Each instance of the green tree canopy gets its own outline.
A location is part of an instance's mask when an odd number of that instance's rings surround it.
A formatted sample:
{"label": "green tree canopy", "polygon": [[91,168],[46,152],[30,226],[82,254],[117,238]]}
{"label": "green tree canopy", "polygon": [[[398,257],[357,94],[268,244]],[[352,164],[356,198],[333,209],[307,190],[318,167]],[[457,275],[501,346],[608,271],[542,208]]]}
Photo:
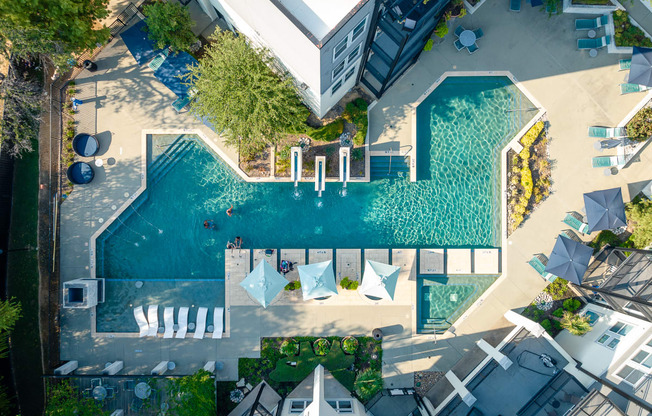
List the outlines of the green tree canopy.
{"label": "green tree canopy", "polygon": [[70,384],[68,380],[63,380],[55,384],[49,384],[47,390],[47,402],[45,412],[45,416],[97,416],[108,415],[108,412],[103,411],[100,404],[91,398],[80,398],[76,389]]}
{"label": "green tree canopy", "polygon": [[58,66],[64,66],[73,54],[78,53],[86,49],[94,49],[97,43],[105,43],[110,33],[103,25],[100,29],[99,21],[108,15],[107,7],[109,0],[0,0],[0,49],[7,56],[12,55],[19,58],[30,59],[39,56],[49,59]]}
{"label": "green tree canopy", "polygon": [[378,371],[370,368],[359,374],[355,381],[355,391],[362,401],[365,402],[374,397],[383,387],[383,382],[381,373]]}
{"label": "green tree canopy", "polygon": [[237,36],[231,32],[227,31],[211,36],[212,43],[206,48],[204,56],[188,75],[186,79],[196,92],[191,103],[191,111],[212,123],[218,131],[224,130],[227,145],[238,147],[241,156],[248,158],[265,149],[268,145],[276,143],[288,132],[305,130],[305,122],[309,114],[308,110],[300,101],[289,77],[279,77],[270,67],[274,62],[267,50],[252,48],[243,36]]}
{"label": "green tree canopy", "polygon": [[562,328],[566,329],[573,335],[579,336],[583,335],[592,330],[592,328],[590,325],[588,316],[580,315],[568,311],[564,311],[563,317],[560,322]]}
{"label": "green tree canopy", "polygon": [[628,219],[632,224],[634,229],[629,241],[633,242],[636,248],[644,248],[652,243],[652,200],[644,200],[636,201],[626,205],[626,211]]}
{"label": "green tree canopy", "polygon": [[189,51],[190,47],[197,39],[192,31],[193,22],[187,8],[176,2],[158,1],[144,7],[143,12],[147,19],[147,28],[150,38],[160,50],[168,46],[172,51]]}
{"label": "green tree canopy", "polygon": [[211,416],[216,414],[215,398],[216,394],[215,382],[210,373],[202,369],[192,375],[183,377],[172,381],[168,389],[168,395],[171,406],[170,407],[171,413],[178,416]]}
{"label": "green tree canopy", "polygon": [[13,298],[5,301],[0,301],[0,358],[6,358],[8,355],[8,338],[9,334],[13,329],[16,322],[21,316],[21,305]]}

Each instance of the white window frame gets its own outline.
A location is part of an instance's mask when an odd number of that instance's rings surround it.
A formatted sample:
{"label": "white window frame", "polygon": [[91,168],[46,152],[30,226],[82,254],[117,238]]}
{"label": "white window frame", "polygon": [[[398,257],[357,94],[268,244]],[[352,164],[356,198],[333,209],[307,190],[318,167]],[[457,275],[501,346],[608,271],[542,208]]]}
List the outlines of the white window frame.
{"label": "white window frame", "polygon": [[[649,368],[642,364],[643,360],[640,364],[632,359],[641,352],[645,352],[649,355],[645,359],[652,357],[652,336],[647,341],[638,348],[617,370],[613,374],[616,378],[636,388],[644,381],[649,377],[650,373],[652,373],[652,367]],[[626,367],[624,366],[628,366],[643,373],[643,375],[636,383],[632,383],[619,375],[618,374]]]}
{"label": "white window frame", "polygon": [[344,77],[344,82],[346,82],[355,74],[356,66],[351,66],[348,71],[345,72]]}
{"label": "white window frame", "polygon": [[332,79],[333,81],[340,77],[344,72],[346,68],[346,60],[343,60],[345,61],[341,61],[338,65],[336,65],[332,71]]}
{"label": "white window frame", "polygon": [[342,77],[331,86],[331,96],[335,94],[342,86],[344,82]]}
{"label": "white window frame", "polygon": [[[366,15],[361,21],[356,24],[352,30],[341,40],[337,44],[333,49],[333,61],[335,61],[342,56],[343,53],[367,30],[367,26],[368,20],[369,15]],[[364,23],[362,32],[354,39],[353,36],[353,32],[356,28],[360,26],[360,23]],[[338,47],[345,41],[345,47],[338,54]]]}
{"label": "white window frame", "polygon": [[[346,58],[333,68],[332,73],[332,81],[334,81],[342,75],[348,67],[359,59],[360,55],[360,51],[362,47],[362,44],[358,44],[356,47],[347,54]],[[352,59],[350,55],[356,52],[355,56]],[[342,69],[336,72],[336,70],[341,67]]]}
{"label": "white window frame", "polygon": [[[331,89],[331,96],[333,96],[342,86],[345,83],[350,79],[352,75],[347,78],[346,77],[346,76],[352,69],[354,75],[359,65],[360,59],[358,59],[355,64],[348,68],[348,69],[344,74],[339,77],[337,81],[332,84]],[[334,87],[337,85],[337,88]],[[341,84],[339,85],[336,84]]]}
{"label": "white window frame", "polygon": [[[327,402],[337,413],[341,413],[346,414],[353,413],[353,402],[350,400],[328,400]],[[340,408],[340,403],[348,403],[350,407],[344,408]]]}
{"label": "white window frame", "polygon": [[[633,325],[618,321],[601,335],[597,338],[595,342],[611,350],[615,350],[620,341],[621,337],[627,336],[627,333],[633,329]],[[619,324],[623,325],[617,332],[612,329]],[[618,342],[612,347],[608,345],[614,341]],[[628,328],[630,329],[623,335],[622,330]],[[607,336],[604,342],[598,341],[605,336]]]}

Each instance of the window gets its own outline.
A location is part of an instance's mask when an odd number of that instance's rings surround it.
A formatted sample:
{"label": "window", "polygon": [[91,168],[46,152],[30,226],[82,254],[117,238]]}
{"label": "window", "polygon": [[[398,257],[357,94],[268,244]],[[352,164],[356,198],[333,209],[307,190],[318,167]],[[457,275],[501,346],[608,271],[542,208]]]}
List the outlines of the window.
{"label": "window", "polygon": [[[362,21],[355,26],[352,31],[347,34],[335,47],[333,53],[333,61],[336,61],[346,50],[349,47],[354,43],[354,41],[358,40],[365,30],[368,17],[369,16],[365,16]],[[360,52],[358,51],[356,54]]]}
{"label": "window", "polygon": [[334,80],[340,76],[344,70],[346,62],[347,61],[342,61],[341,63],[336,66],[333,70],[332,75],[332,79]]}
{"label": "window", "polygon": [[348,64],[351,64],[359,54],[359,52],[361,48],[361,44],[360,44],[347,56],[347,60]]}
{"label": "window", "polygon": [[334,52],[334,60],[337,60],[347,48],[348,46],[348,36],[341,40],[342,41],[336,45]]}
{"label": "window", "polygon": [[331,94],[335,94],[336,91],[342,86],[343,80],[341,79],[334,84],[331,90]]}
{"label": "window", "polygon": [[652,367],[652,338],[647,343],[640,348],[632,357],[628,359],[620,370],[616,372],[616,376],[635,387],[643,380],[645,379],[647,374],[650,374]]}
{"label": "window", "polygon": [[310,400],[292,400],[290,404],[290,413],[302,413],[303,411],[311,402]]}
{"label": "window", "polygon": [[629,333],[633,326],[619,322],[618,322],[614,325],[597,339],[596,342],[610,349],[615,349],[620,341],[621,336],[625,336]]}
{"label": "window", "polygon": [[330,400],[326,402],[335,410],[339,413],[353,413],[352,404],[353,403],[349,400],[342,400],[336,401],[334,400]]}
{"label": "window", "polygon": [[362,33],[364,33],[366,27],[367,17],[366,17],[357,25],[356,25],[352,32],[351,39],[352,37],[352,42],[356,40]]}
{"label": "window", "polygon": [[347,81],[354,75],[355,71],[355,67],[351,67],[347,72],[344,78],[345,83]]}

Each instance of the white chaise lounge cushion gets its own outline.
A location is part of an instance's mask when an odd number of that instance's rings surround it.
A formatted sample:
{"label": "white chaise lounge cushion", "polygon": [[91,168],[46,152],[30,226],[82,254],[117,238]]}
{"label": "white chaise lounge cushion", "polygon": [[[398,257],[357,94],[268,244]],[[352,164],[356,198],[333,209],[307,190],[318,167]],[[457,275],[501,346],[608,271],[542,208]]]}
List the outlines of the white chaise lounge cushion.
{"label": "white chaise lounge cushion", "polygon": [[164,338],[173,338],[174,332],[174,307],[166,307],[164,310],[164,321],[165,327]]}
{"label": "white chaise lounge cushion", "polygon": [[224,329],[223,323],[224,307],[217,307],[214,309],[213,322],[214,330],[212,336],[213,339],[218,339],[222,338],[223,332],[223,327]]}
{"label": "white chaise lounge cushion", "polygon": [[147,315],[149,323],[149,327],[148,336],[156,336],[158,329],[158,305],[150,305],[148,309],[148,315]]}
{"label": "white chaise lounge cushion", "polygon": [[149,330],[149,326],[142,306],[137,306],[139,307],[134,308],[133,313],[134,311],[134,316],[139,327],[139,337],[143,337],[147,336]]}
{"label": "white chaise lounge cushion", "polygon": [[175,337],[178,338],[185,338],[187,331],[188,319],[189,307],[180,307],[178,317],[178,330]]}
{"label": "white chaise lounge cushion", "polygon": [[206,327],[206,322],[208,309],[205,307],[199,307],[198,310],[196,328],[193,337],[197,339],[203,339]]}

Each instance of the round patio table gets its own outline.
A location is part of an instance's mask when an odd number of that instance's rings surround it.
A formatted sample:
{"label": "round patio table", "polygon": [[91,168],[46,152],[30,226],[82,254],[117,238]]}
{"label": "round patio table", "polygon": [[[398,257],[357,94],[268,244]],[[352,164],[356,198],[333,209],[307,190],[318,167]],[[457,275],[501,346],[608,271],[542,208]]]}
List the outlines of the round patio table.
{"label": "round patio table", "polygon": [[596,34],[597,34],[595,30],[589,30],[587,34],[589,38],[595,38]]}
{"label": "round patio table", "polygon": [[598,53],[597,49],[590,49],[589,54],[590,57],[596,57]]}
{"label": "round patio table", "polygon": [[135,396],[141,399],[147,399],[151,394],[151,388],[148,384],[144,382],[140,382],[135,386],[134,391]]}
{"label": "round patio table", "polygon": [[459,36],[459,38],[460,42],[463,46],[468,47],[474,44],[476,40],[476,36],[474,32],[470,30],[464,30]]}
{"label": "round patio table", "polygon": [[92,394],[94,399],[97,400],[103,400],[105,399],[107,395],[107,391],[105,387],[101,386],[97,386],[93,389]]}

